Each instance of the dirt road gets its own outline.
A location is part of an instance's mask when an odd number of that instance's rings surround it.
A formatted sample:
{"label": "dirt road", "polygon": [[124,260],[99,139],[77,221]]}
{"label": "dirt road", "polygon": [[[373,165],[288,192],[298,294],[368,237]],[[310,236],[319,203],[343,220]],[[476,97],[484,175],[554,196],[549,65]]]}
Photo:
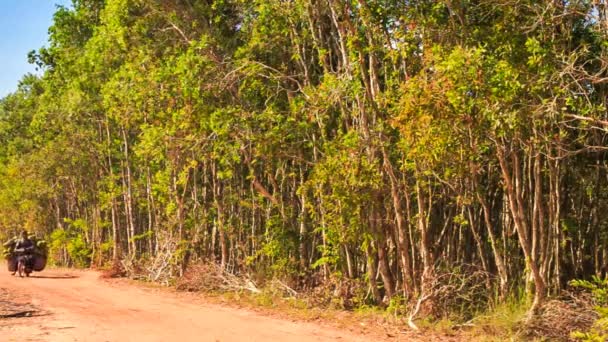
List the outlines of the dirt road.
{"label": "dirt road", "polygon": [[308,323],[293,322],[267,317],[251,312],[207,303],[193,295],[182,295],[158,289],[141,288],[122,281],[107,281],[99,278],[99,274],[93,271],[77,271],[51,270],[33,274],[32,278],[21,278],[12,276],[7,272],[4,264],[0,264],[0,311],[3,305],[6,314],[7,306],[13,306],[13,312],[32,317],[8,318],[0,312],[0,341],[187,341],[336,341],[367,341],[371,338]]}

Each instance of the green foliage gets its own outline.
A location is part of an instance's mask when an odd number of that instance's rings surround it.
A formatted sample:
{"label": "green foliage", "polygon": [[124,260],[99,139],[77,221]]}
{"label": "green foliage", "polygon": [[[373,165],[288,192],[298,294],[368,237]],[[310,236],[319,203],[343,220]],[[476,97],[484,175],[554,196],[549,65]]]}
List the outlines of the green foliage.
{"label": "green foliage", "polygon": [[590,292],[592,296],[595,303],[599,306],[608,306],[608,277],[603,278],[596,276],[592,276],[591,280],[585,280],[577,279],[570,281],[570,285],[576,288],[580,288]]}
{"label": "green foliage", "polygon": [[73,238],[68,241],[66,247],[68,254],[76,267],[80,267],[82,268],[90,266],[91,250],[80,235]]}
{"label": "green foliage", "polygon": [[474,340],[489,341],[505,341],[510,340],[517,341],[521,339],[518,335],[522,327],[522,322],[526,319],[528,312],[528,304],[525,300],[515,297],[511,297],[485,311],[480,313],[474,318],[476,323],[470,334]]}
{"label": "green foliage", "polygon": [[[293,252],[296,248],[297,236],[286,227],[282,226],[281,217],[275,216],[266,221],[266,232],[264,241],[262,242],[262,246],[257,253],[257,257],[263,257],[268,260],[268,268],[271,274],[279,277],[292,276],[297,275],[297,264]],[[253,265],[254,258],[250,258],[250,265]]]}
{"label": "green foliage", "polygon": [[572,338],[582,341],[589,342],[593,342],[606,341],[608,338],[608,277],[601,278],[594,275],[591,280],[584,280],[576,279],[571,281],[570,285],[576,288],[580,288],[591,293],[595,305],[595,309],[600,316],[589,331],[577,331],[572,333]]}
{"label": "green foliage", "polygon": [[[469,1],[393,1],[227,0],[197,1],[89,0],[58,8],[51,28],[49,45],[28,55],[42,71],[41,76],[25,75],[17,91],[0,100],[0,236],[12,236],[23,227],[49,237],[52,255],[58,263],[82,266],[126,259],[147,266],[134,268],[154,273],[145,277],[167,283],[200,259],[215,261],[231,272],[289,279],[296,290],[327,286],[324,293],[345,292],[340,298],[358,305],[387,304],[391,313],[405,313],[439,278],[439,271],[454,276],[421,310],[437,319],[464,320],[492,305],[489,298],[499,291],[504,298],[524,287],[534,261],[550,289],[563,287],[565,276],[586,278],[604,263],[602,252],[608,245],[606,156],[606,68],[608,57],[604,13],[599,2]],[[482,287],[462,270],[463,265],[475,264],[488,280]],[[366,283],[368,294],[337,288],[340,281]],[[450,313],[432,307],[440,299]]]}
{"label": "green foliage", "polygon": [[74,235],[63,229],[56,229],[51,233],[49,246],[50,254],[56,262],[63,260],[62,254],[66,253],[69,259],[65,262],[80,268],[88,267],[90,264],[92,252],[90,248],[81,235]]}
{"label": "green foliage", "polygon": [[54,260],[60,260],[60,255],[64,249],[68,242],[68,238],[65,230],[61,229],[57,229],[52,232],[50,236],[50,241],[49,245],[50,249],[50,254]]}

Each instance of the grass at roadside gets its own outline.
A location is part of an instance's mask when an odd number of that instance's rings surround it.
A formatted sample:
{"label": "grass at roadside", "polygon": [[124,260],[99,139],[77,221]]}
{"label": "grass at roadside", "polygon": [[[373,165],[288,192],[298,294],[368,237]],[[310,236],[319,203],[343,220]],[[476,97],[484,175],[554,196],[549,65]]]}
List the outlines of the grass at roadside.
{"label": "grass at roadside", "polygon": [[397,315],[376,307],[363,307],[352,310],[345,310],[337,308],[323,308],[312,306],[305,299],[293,298],[286,298],[262,291],[261,293],[241,292],[206,292],[202,294],[209,302],[252,310],[277,317],[293,320],[326,323],[338,328],[389,340],[408,341],[416,339],[423,341],[480,341],[484,342],[513,341],[529,341],[530,339],[520,335],[521,325],[526,316],[528,306],[522,301],[512,300],[498,306],[487,312],[478,315],[472,320],[464,324],[456,324],[448,319],[434,320],[422,318],[417,321],[420,331],[416,332],[409,328],[404,315]]}
{"label": "grass at roadside", "polygon": [[[370,336],[370,340],[381,341],[523,341],[570,340],[570,331],[582,330],[594,319],[588,312],[590,305],[584,299],[572,295],[548,300],[539,316],[534,321],[527,320],[529,305],[523,297],[512,298],[481,312],[470,314],[464,320],[460,315],[453,318],[433,319],[420,315],[416,320],[419,331],[412,330],[407,323],[407,307],[401,299],[396,297],[384,309],[377,306],[369,306],[359,300],[351,300],[347,302],[335,293],[339,287],[327,289],[320,288],[307,292],[297,292],[280,281],[274,281],[259,285],[246,278],[237,277],[208,266],[199,266],[183,277],[170,282],[169,291],[175,291],[184,296],[202,299],[202,302],[245,309],[269,316],[295,321],[314,322],[318,324],[331,326],[356,333]],[[151,288],[167,288],[147,282],[135,281]],[[569,319],[569,317],[584,317],[584,319]],[[345,303],[352,304],[348,308]]]}
{"label": "grass at roadside", "polygon": [[425,326],[418,332],[411,330],[407,325],[404,317],[395,315],[381,309],[373,307],[364,307],[351,310],[345,310],[337,308],[315,306],[305,299],[294,297],[284,297],[271,290],[262,290],[258,293],[244,290],[238,291],[178,291],[175,286],[167,287],[159,284],[150,282],[123,278],[124,279],[107,279],[107,281],[125,281],[132,285],[146,288],[155,291],[168,291],[207,303],[229,307],[249,310],[263,315],[285,320],[314,323],[340,329],[354,333],[369,336],[370,341],[461,341],[467,337],[462,332],[446,329],[437,329],[434,325]]}

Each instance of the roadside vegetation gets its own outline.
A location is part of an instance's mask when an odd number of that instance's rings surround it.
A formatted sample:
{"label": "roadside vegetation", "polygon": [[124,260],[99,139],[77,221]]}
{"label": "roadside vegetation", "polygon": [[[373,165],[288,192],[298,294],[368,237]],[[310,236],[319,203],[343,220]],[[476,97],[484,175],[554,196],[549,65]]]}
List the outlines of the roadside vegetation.
{"label": "roadside vegetation", "polygon": [[74,0],[70,8],[58,7],[47,46],[31,52],[28,59],[42,70],[42,76],[25,75],[17,91],[0,100],[0,235],[8,237],[25,228],[47,238],[55,264],[109,268],[111,273],[193,290],[248,292],[259,296],[270,290],[305,301],[307,307],[335,307],[345,310],[378,310],[416,331],[431,326],[496,337],[601,340],[605,325],[605,281],[608,268],[608,113],[608,6],[605,1],[491,0],[486,1],[248,0]]}

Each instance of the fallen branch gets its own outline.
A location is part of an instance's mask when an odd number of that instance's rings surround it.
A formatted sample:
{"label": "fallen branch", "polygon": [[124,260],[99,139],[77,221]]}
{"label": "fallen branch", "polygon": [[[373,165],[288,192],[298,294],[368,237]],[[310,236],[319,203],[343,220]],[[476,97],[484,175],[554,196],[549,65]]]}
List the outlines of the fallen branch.
{"label": "fallen branch", "polygon": [[229,272],[213,262],[196,264],[191,265],[185,275],[179,279],[177,286],[177,290],[194,291],[248,291],[254,293],[260,293],[262,292],[252,280],[244,276],[239,276]]}
{"label": "fallen branch", "polygon": [[598,119],[589,117],[572,114],[564,114],[564,116],[574,119],[596,123],[602,125],[606,127],[608,127],[608,121]]}
{"label": "fallen branch", "polygon": [[273,285],[278,287],[282,289],[286,292],[293,297],[296,297],[298,294],[298,292],[293,289],[285,284],[281,281],[277,279],[276,278],[273,282]]}

